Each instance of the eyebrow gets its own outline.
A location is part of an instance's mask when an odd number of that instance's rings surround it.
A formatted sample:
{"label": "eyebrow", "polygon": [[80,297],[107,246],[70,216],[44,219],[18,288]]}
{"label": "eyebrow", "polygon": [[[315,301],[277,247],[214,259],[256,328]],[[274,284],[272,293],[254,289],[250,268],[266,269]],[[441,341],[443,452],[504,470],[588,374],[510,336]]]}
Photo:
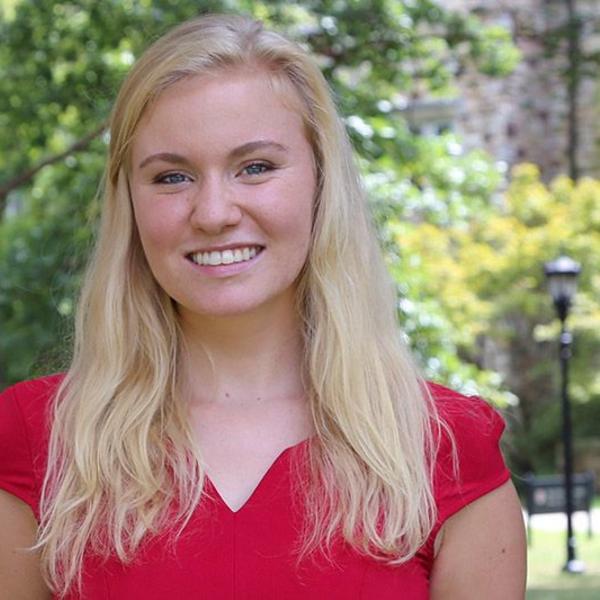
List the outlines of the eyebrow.
{"label": "eyebrow", "polygon": [[[270,140],[255,140],[247,143],[233,149],[229,154],[229,158],[239,158],[254,151],[270,149],[282,152],[287,152],[289,148],[277,142]],[[149,156],[142,160],[138,168],[142,168],[154,161],[161,161],[174,164],[189,164],[189,160],[183,156],[175,153],[167,152],[160,152]]]}

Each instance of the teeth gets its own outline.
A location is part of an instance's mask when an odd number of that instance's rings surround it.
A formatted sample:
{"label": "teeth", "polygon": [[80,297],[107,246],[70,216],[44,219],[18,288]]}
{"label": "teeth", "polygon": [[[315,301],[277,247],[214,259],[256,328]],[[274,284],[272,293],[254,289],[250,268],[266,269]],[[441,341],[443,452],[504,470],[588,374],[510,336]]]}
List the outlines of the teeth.
{"label": "teeth", "polygon": [[218,266],[224,264],[229,264],[247,261],[255,257],[259,250],[257,247],[245,247],[232,250],[206,252],[200,252],[189,255],[194,263],[201,265]]}

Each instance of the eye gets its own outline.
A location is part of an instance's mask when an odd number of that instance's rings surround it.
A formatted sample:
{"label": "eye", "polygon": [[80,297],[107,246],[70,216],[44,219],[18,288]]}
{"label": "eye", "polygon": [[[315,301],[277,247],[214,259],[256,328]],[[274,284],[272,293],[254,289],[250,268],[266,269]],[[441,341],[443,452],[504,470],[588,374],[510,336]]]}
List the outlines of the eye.
{"label": "eye", "polygon": [[174,185],[182,183],[189,181],[189,177],[183,173],[177,172],[170,172],[157,175],[153,180],[153,183],[170,185]]}
{"label": "eye", "polygon": [[261,175],[274,169],[273,165],[263,162],[254,162],[245,166],[242,170],[242,174],[253,176]]}

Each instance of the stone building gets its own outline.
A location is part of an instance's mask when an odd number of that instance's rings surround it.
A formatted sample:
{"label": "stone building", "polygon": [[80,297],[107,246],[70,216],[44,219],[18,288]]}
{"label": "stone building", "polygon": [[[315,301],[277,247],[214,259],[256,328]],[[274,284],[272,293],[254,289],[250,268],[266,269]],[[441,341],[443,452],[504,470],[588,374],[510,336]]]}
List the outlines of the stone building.
{"label": "stone building", "polygon": [[[564,73],[568,66],[566,42],[553,57],[546,56],[544,42],[552,31],[568,22],[566,0],[443,0],[444,8],[476,14],[487,24],[501,24],[509,29],[523,56],[521,63],[511,75],[503,78],[490,78],[469,69],[459,77],[459,96],[453,100],[442,101],[423,98],[413,100],[403,112],[416,129],[432,133],[450,127],[463,138],[466,148],[483,147],[493,156],[508,167],[520,162],[533,162],[540,166],[543,178],[549,180],[559,173],[568,173],[568,115],[569,101]],[[581,80],[577,106],[579,115],[577,161],[581,175],[600,176],[600,89],[592,71],[589,76]],[[582,21],[581,49],[587,53],[600,50],[600,35],[593,30],[600,24],[600,2],[596,0],[576,0],[576,10]]]}

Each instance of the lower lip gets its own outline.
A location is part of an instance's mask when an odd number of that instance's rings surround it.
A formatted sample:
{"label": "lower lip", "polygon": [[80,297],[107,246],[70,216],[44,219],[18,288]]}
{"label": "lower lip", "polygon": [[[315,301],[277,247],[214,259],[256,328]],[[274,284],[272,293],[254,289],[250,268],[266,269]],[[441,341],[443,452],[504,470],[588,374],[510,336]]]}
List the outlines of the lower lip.
{"label": "lower lip", "polygon": [[196,272],[199,272],[208,277],[219,278],[224,278],[236,275],[244,272],[250,269],[260,260],[264,253],[264,248],[249,260],[236,263],[224,264],[214,266],[212,265],[200,265],[194,262],[190,259],[186,257],[186,261],[193,267]]}

